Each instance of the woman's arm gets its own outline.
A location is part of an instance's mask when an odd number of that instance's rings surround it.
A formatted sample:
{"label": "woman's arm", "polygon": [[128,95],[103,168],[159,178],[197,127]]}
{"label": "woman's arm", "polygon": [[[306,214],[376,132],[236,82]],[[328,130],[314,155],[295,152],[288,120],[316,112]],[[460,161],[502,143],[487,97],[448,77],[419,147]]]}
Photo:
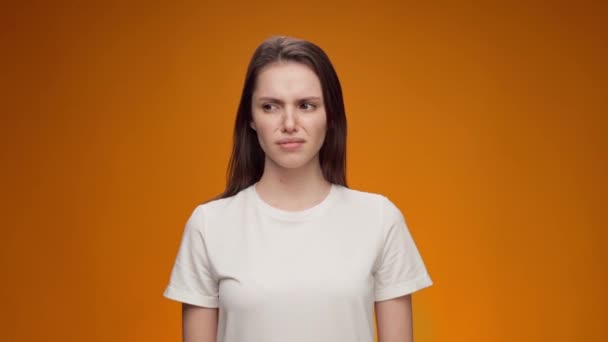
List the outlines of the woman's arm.
{"label": "woman's arm", "polygon": [[218,321],[218,308],[209,308],[196,306],[185,303],[182,303],[182,308],[183,342],[216,342],[217,327]]}
{"label": "woman's arm", "polygon": [[378,333],[378,342],[413,342],[412,306],[411,303],[411,294],[375,303],[376,321]]}

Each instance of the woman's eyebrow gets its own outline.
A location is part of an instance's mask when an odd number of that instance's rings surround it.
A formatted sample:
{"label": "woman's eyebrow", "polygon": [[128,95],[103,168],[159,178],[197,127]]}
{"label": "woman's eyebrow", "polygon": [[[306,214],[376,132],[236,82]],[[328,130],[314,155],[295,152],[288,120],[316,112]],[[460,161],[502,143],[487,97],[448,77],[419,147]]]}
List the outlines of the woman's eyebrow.
{"label": "woman's eyebrow", "polygon": [[299,101],[320,101],[321,99],[320,97],[314,96],[310,96],[308,97],[303,98]]}
{"label": "woman's eyebrow", "polygon": [[[284,104],[284,101],[280,99],[271,97],[264,96],[259,98],[258,101],[266,101],[273,102],[281,104]],[[307,96],[309,97],[305,97],[298,100],[298,102],[313,101],[320,101],[321,99],[320,97],[316,96]]]}

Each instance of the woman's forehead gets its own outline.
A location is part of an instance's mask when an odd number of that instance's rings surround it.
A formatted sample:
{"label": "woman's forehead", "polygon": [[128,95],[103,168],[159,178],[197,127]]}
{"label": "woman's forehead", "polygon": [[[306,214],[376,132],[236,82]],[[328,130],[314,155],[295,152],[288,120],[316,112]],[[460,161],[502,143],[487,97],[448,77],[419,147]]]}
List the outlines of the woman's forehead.
{"label": "woman's forehead", "polygon": [[318,76],[307,66],[300,63],[276,63],[263,68],[257,77],[254,93],[258,97],[310,97],[314,96],[321,97],[322,89]]}

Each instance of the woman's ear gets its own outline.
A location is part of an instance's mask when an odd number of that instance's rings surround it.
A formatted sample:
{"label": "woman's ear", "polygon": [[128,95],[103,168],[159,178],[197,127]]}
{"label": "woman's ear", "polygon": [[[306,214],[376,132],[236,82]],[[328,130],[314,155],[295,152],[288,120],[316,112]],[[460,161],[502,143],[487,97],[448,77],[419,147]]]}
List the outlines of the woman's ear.
{"label": "woman's ear", "polygon": [[255,123],[252,121],[250,121],[250,127],[255,131],[256,130]]}

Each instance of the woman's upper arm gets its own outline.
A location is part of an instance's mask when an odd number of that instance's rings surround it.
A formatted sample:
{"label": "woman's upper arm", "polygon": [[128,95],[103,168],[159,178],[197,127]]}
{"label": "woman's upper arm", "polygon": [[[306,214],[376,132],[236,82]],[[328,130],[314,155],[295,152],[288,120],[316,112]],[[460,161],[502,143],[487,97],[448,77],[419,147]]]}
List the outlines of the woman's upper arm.
{"label": "woman's upper arm", "polygon": [[411,301],[411,294],[406,295],[383,301],[375,302],[376,319],[378,334],[378,342],[413,342],[412,306]]}
{"label": "woman's upper arm", "polygon": [[218,318],[218,308],[211,308],[203,307],[182,303],[182,318],[183,342],[216,342]]}

